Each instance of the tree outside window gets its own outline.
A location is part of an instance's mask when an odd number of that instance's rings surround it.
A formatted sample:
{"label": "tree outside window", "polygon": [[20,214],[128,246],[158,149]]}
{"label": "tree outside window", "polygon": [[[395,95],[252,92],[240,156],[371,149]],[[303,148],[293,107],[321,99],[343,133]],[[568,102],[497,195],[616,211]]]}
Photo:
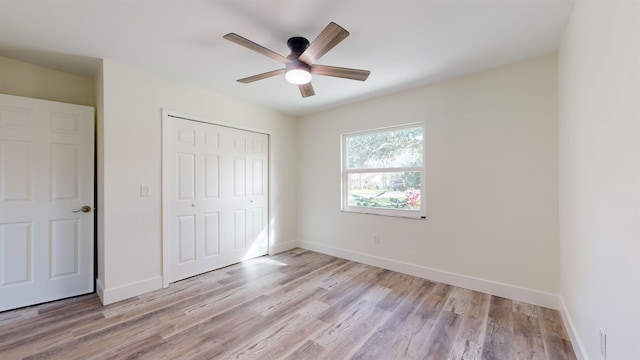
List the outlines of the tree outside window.
{"label": "tree outside window", "polygon": [[421,186],[424,172],[423,154],[424,150],[424,137],[422,124],[405,126],[343,135],[343,210],[347,211],[417,217],[423,213]]}

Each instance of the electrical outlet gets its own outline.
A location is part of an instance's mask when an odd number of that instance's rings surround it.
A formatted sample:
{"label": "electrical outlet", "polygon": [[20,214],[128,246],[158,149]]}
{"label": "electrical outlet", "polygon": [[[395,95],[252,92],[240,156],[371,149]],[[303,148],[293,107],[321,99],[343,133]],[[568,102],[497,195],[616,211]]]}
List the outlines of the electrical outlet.
{"label": "electrical outlet", "polygon": [[599,347],[602,358],[606,360],[606,334],[604,330],[602,329],[600,329],[599,340]]}
{"label": "electrical outlet", "polygon": [[380,243],[380,238],[378,234],[374,234],[372,238],[372,244],[377,245],[381,244]]}
{"label": "electrical outlet", "polygon": [[140,185],[140,196],[143,197],[148,197],[149,195],[149,185]]}

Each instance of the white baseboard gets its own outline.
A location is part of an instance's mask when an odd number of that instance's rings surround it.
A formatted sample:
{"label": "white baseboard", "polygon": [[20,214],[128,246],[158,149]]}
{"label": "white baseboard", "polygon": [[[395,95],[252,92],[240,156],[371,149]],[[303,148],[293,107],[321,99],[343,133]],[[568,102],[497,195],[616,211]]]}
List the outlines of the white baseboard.
{"label": "white baseboard", "polygon": [[423,278],[434,281],[465,288],[535,305],[557,310],[559,310],[559,299],[557,295],[539,291],[454,273],[376,256],[328,246],[311,242],[301,241],[297,243],[301,248],[318,252],[362,263],[387,269]]}
{"label": "white baseboard", "polygon": [[101,300],[103,305],[107,305],[143,294],[152,291],[162,288],[162,277],[158,276],[117,287],[109,289],[104,289],[104,285],[100,281],[96,281],[98,295]]}
{"label": "white baseboard", "polygon": [[587,353],[584,347],[582,342],[579,337],[573,322],[564,302],[562,296],[559,296],[560,312],[571,343],[572,343],[575,354],[578,360],[588,360]]}
{"label": "white baseboard", "polygon": [[281,243],[272,245],[269,252],[269,255],[273,255],[286,251],[293,249],[297,247],[298,247],[298,242],[294,241],[288,241],[290,242]]}

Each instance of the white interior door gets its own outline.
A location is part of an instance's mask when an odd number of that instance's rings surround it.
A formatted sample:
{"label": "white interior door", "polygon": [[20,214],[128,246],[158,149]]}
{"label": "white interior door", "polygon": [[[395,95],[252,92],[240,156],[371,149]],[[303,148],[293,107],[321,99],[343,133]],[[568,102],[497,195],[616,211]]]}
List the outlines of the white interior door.
{"label": "white interior door", "polygon": [[[83,294],[94,292],[94,242],[93,238],[94,220],[93,212],[94,188],[94,110],[90,107],[4,95],[0,95],[0,311]],[[85,205],[87,212],[79,211]]]}
{"label": "white interior door", "polygon": [[245,259],[265,255],[268,251],[268,135],[205,123],[164,115],[165,126],[165,210],[167,257],[167,270],[168,282],[172,282],[239,262]]}

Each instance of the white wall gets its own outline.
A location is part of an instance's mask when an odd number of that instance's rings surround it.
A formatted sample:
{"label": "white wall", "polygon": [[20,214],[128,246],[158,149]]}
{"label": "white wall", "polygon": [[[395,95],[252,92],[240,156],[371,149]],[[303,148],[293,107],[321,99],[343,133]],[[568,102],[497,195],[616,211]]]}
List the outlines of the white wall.
{"label": "white wall", "polygon": [[[270,161],[272,241],[278,251],[293,246],[297,230],[296,201],[296,164],[295,119],[279,113],[209,92],[189,87],[127,67],[109,60],[104,60],[102,72],[104,114],[103,123],[99,125],[98,142],[104,144],[98,160],[103,171],[99,176],[103,184],[101,188],[103,227],[99,229],[103,253],[99,255],[104,270],[99,282],[103,302],[109,303],[160,287],[162,271],[161,194],[161,112],[163,108],[238,125],[270,133]],[[150,185],[150,197],[139,197],[140,184]]]}
{"label": "white wall", "polygon": [[0,56],[0,93],[11,95],[90,106],[95,106],[95,84],[94,79],[66,73],[35,65],[9,58]]}
{"label": "white wall", "polygon": [[585,358],[602,359],[599,349],[599,328],[604,329],[607,334],[607,360],[640,359],[640,90],[640,2],[577,1],[562,44],[559,58],[560,142],[560,184],[561,296],[575,336],[574,347],[579,346]]}
{"label": "white wall", "polygon": [[[414,273],[501,295],[515,297],[557,308],[559,258],[557,196],[557,96],[556,55],[552,54],[526,62],[305,117],[300,120],[298,135],[301,146],[299,164],[299,235],[302,246]],[[426,193],[427,221],[340,212],[340,141],[342,133],[417,121],[426,122]],[[369,244],[373,233],[380,234],[381,246]]]}

